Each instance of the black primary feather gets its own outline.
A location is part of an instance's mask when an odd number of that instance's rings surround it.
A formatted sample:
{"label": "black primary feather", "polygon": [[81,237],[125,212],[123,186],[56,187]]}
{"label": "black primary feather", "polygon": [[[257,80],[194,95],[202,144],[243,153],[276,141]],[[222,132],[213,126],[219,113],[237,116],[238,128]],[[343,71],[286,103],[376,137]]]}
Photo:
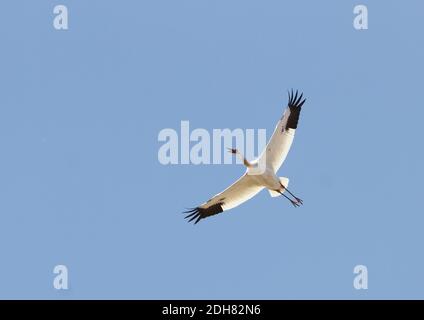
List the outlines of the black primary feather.
{"label": "black primary feather", "polygon": [[225,203],[221,202],[213,205],[207,208],[196,207],[184,212],[189,214],[184,218],[189,218],[189,222],[195,220],[194,224],[197,224],[200,220],[210,216],[215,215],[224,211],[222,207],[222,206]]}
{"label": "black primary feather", "polygon": [[301,109],[306,100],[307,99],[302,100],[303,94],[302,92],[299,97],[298,91],[297,89],[295,93],[294,94],[293,89],[288,94],[289,101],[288,102],[289,114],[286,125],[285,124],[284,130],[291,128],[292,129],[296,129],[297,127]]}

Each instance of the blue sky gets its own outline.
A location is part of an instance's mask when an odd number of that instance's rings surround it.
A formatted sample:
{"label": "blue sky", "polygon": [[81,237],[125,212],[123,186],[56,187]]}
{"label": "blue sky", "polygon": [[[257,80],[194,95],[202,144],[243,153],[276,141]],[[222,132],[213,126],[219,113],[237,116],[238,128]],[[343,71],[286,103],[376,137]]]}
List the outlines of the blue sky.
{"label": "blue sky", "polygon": [[[424,298],[423,215],[421,199],[424,157],[421,131],[424,45],[422,39],[424,4],[420,1],[241,1],[170,0],[154,1],[18,1],[0,3],[0,37],[3,43],[0,58],[0,298],[85,299],[89,298],[184,299],[403,298]],[[265,128],[270,135],[286,104],[288,88],[299,88],[307,97],[293,147],[278,175],[290,177],[290,188],[304,200],[303,207],[295,209],[284,198],[271,198],[266,191],[239,207],[195,225],[187,224],[180,213],[186,207],[196,206],[232,183],[245,170],[239,165],[161,165],[157,159],[159,131],[165,128],[179,129],[181,120],[189,120],[191,128]],[[69,31],[58,31],[53,28],[53,7],[59,3],[69,7]],[[353,7],[365,3],[369,11],[369,30],[358,31],[353,28]],[[62,263],[69,269],[69,291],[53,289],[53,268]],[[360,263],[368,267],[368,290],[353,289],[353,268]]]}

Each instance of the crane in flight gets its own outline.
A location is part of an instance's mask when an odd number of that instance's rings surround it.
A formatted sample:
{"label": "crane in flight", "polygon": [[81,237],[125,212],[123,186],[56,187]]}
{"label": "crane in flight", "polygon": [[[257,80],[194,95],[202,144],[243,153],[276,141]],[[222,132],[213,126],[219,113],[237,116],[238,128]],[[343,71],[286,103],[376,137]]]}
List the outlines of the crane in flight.
{"label": "crane in flight", "polygon": [[[276,173],[285,160],[293,141],[298,122],[301,109],[307,99],[303,99],[303,93],[299,95],[297,89],[295,94],[292,89],[289,93],[288,105],[282,117],[278,122],[274,131],[265,149],[258,159],[250,162],[236,149],[229,149],[229,151],[236,156],[240,157],[247,169],[243,176],[226,189],[199,206],[184,212],[189,222],[194,221],[194,225],[203,219],[234,208],[252,198],[264,188],[268,189],[271,196],[274,197],[282,195],[291,202],[293,206],[297,207],[304,202],[287,189],[289,181],[287,177],[277,177]],[[285,193],[286,191],[290,196]]]}

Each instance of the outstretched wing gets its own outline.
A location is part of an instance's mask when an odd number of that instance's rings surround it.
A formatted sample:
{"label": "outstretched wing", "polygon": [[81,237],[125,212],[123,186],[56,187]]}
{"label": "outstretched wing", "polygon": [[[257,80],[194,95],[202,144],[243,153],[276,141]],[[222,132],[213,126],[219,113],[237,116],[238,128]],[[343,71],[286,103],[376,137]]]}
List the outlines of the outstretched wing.
{"label": "outstretched wing", "polygon": [[263,189],[263,187],[255,183],[251,176],[245,174],[234,183],[222,192],[216,195],[206,202],[199,206],[184,212],[189,214],[184,218],[189,218],[189,222],[195,220],[194,223],[198,223],[200,220],[210,216],[215,215],[224,211],[234,208],[248,200],[254,196]]}
{"label": "outstretched wing", "polygon": [[[260,157],[259,161],[267,160],[265,162],[268,168],[272,168],[276,172],[281,167],[289,151],[293,141],[299,118],[301,109],[306,100],[307,99],[302,100],[303,94],[298,95],[298,90],[294,95],[293,90],[289,93],[289,98],[288,105],[282,117],[278,122],[274,131],[274,132],[269,141],[266,148]],[[262,158],[266,156],[266,159]]]}

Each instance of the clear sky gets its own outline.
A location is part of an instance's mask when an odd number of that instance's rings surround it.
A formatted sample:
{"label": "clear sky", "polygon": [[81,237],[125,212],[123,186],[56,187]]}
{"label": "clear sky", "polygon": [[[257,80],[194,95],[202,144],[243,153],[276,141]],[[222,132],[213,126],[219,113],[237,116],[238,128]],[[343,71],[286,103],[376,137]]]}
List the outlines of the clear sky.
{"label": "clear sky", "polygon": [[[65,299],[88,298],[197,299],[370,298],[424,298],[424,275],[422,187],[424,159],[422,133],[423,106],[424,6],[423,1],[258,1],[244,0],[56,1],[8,0],[0,3],[0,298],[44,298]],[[293,147],[279,175],[290,177],[290,188],[304,200],[304,206],[295,209],[283,198],[271,198],[266,190],[239,207],[191,226],[179,212],[199,204],[226,187],[245,171],[241,165],[161,165],[158,160],[158,132],[164,128],[179,129],[181,120],[189,120],[191,128],[264,128],[271,133],[287,102],[287,88],[302,89],[308,100],[304,106]],[[69,11],[69,31],[53,29],[53,6],[64,3]],[[365,3],[369,11],[369,29],[360,31],[353,29],[353,7]],[[54,265],[66,264],[69,274],[69,290],[57,290],[53,288]],[[368,267],[368,290],[355,290],[353,268],[360,264]]]}

